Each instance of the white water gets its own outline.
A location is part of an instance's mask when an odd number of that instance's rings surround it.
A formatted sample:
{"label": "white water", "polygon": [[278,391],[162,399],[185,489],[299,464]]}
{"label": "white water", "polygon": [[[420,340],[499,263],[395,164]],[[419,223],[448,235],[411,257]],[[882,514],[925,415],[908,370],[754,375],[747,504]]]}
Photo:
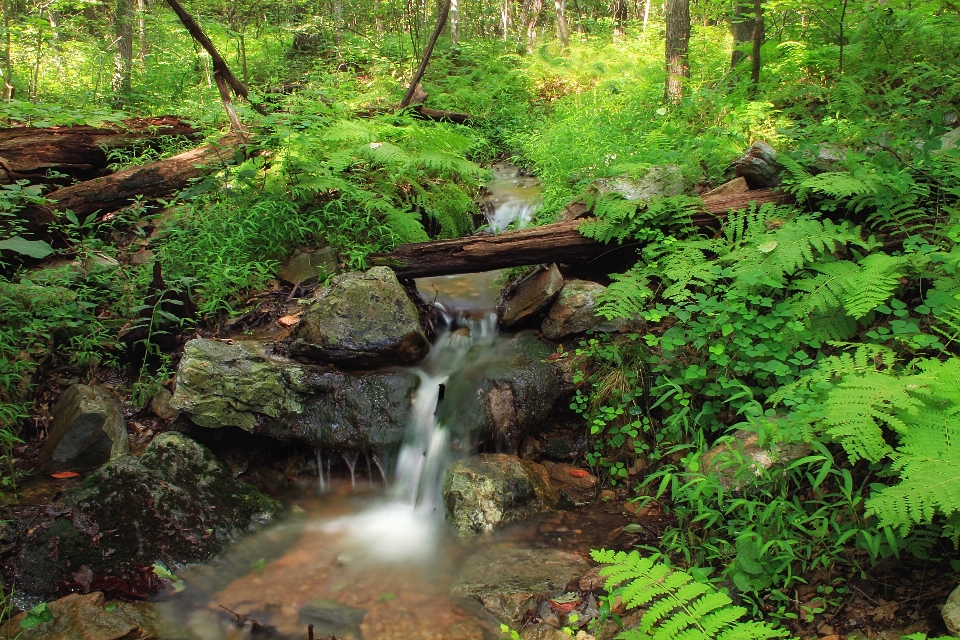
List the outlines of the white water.
{"label": "white water", "polygon": [[540,189],[536,180],[528,176],[523,176],[518,168],[505,162],[492,167],[494,178],[487,186],[489,194],[488,200],[494,205],[494,210],[487,218],[488,225],[494,233],[502,231],[515,222],[521,228],[529,224],[541,203]]}

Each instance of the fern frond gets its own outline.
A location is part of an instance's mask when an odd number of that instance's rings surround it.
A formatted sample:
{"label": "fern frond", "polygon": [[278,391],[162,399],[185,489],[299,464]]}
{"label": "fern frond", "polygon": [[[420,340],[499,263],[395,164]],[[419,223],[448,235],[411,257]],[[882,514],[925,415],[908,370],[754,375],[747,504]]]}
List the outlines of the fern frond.
{"label": "fern frond", "polygon": [[845,198],[876,193],[876,184],[871,180],[859,179],[846,172],[827,172],[806,178],[799,183],[799,187],[804,190],[808,190],[838,198]]}
{"label": "fern frond", "polygon": [[851,317],[859,320],[880,305],[888,301],[900,286],[900,278],[906,273],[909,262],[908,258],[901,256],[891,256],[885,253],[873,253],[860,260],[858,274],[852,279],[847,279],[844,284],[843,306]]}
{"label": "fern frond", "polygon": [[603,316],[609,320],[616,318],[629,318],[638,315],[644,308],[646,303],[653,295],[646,274],[635,267],[622,274],[611,274],[611,284],[597,296],[596,305],[596,313]]}
{"label": "fern frond", "polygon": [[595,561],[607,565],[601,569],[601,575],[607,576],[606,586],[612,595],[620,595],[628,608],[651,604],[640,620],[639,628],[624,631],[619,637],[624,639],[667,640],[767,640],[788,635],[786,631],[775,629],[763,622],[741,621],[747,610],[734,605],[729,596],[711,585],[697,582],[687,573],[642,556],[636,551],[629,553],[601,550],[590,552]]}

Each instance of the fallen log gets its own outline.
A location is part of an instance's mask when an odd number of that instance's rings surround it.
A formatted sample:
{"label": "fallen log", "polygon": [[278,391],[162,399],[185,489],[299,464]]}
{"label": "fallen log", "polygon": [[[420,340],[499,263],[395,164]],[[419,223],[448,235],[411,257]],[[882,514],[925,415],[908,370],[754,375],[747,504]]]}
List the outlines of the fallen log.
{"label": "fallen log", "polygon": [[56,218],[56,211],[72,210],[81,219],[96,211],[104,214],[123,208],[139,198],[149,200],[168,196],[188,185],[191,179],[198,178],[233,161],[236,150],[240,148],[241,138],[239,134],[233,133],[212,142],[160,161],[127,169],[107,176],[83,182],[53,191],[43,196],[49,201],[48,205],[31,207],[27,212],[30,231],[39,232]]}
{"label": "fallen log", "polygon": [[[391,267],[400,278],[416,278],[486,271],[503,268],[554,262],[580,263],[593,261],[615,248],[584,237],[578,231],[582,218],[543,226],[504,232],[498,235],[478,235],[455,239],[402,245],[390,253],[372,254],[369,258],[370,265]],[[729,210],[741,209],[752,203],[771,203],[782,204],[794,201],[790,194],[765,189],[736,194],[704,198],[704,213],[693,218],[692,223],[699,228],[719,225]]]}
{"label": "fallen log", "polygon": [[[470,114],[459,112],[444,110],[427,108],[422,105],[415,105],[408,110],[414,117],[419,119],[438,122],[447,121],[459,124],[468,124],[477,120]],[[366,118],[396,112],[396,107],[390,106],[382,106],[378,107],[367,107],[354,112],[354,116]]]}
{"label": "fallen log", "polygon": [[108,166],[107,152],[114,149],[128,148],[139,142],[157,143],[164,136],[182,136],[192,139],[200,138],[200,134],[193,126],[171,116],[129,119],[118,125],[105,127],[79,126],[60,126],[43,128],[27,127],[0,128],[0,184],[22,179],[36,180],[45,178],[48,171],[52,169],[78,179],[89,179],[102,174]]}

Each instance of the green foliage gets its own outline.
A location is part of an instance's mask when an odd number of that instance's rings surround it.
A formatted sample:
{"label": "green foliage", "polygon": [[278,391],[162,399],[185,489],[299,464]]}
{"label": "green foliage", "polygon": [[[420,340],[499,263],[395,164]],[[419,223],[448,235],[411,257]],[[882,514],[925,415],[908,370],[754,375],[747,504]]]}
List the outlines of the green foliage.
{"label": "green foliage", "polygon": [[42,602],[28,611],[26,616],[20,622],[21,629],[32,629],[46,622],[49,622],[53,617],[45,602]]}
{"label": "green foliage", "polygon": [[680,638],[702,640],[716,639],[731,640],[762,640],[787,636],[786,630],[776,629],[765,623],[743,619],[747,612],[745,608],[734,605],[729,596],[708,583],[695,580],[689,573],[640,555],[636,550],[630,553],[599,550],[590,553],[594,560],[607,566],[601,569],[601,575],[607,577],[606,586],[612,596],[620,596],[628,609],[646,607],[637,629],[626,630],[616,637],[626,640],[653,638],[657,640],[674,640]]}

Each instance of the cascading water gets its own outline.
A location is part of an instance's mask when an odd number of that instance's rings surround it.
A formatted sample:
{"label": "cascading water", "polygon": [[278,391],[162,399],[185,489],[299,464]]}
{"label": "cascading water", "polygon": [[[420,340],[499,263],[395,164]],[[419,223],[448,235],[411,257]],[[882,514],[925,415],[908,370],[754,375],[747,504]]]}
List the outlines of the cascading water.
{"label": "cascading water", "polygon": [[494,180],[486,186],[489,195],[486,200],[493,205],[492,211],[486,216],[491,231],[498,232],[504,230],[515,221],[519,227],[525,226],[531,221],[534,214],[541,204],[540,189],[535,178],[523,175],[517,167],[506,163],[502,163],[492,166]]}

